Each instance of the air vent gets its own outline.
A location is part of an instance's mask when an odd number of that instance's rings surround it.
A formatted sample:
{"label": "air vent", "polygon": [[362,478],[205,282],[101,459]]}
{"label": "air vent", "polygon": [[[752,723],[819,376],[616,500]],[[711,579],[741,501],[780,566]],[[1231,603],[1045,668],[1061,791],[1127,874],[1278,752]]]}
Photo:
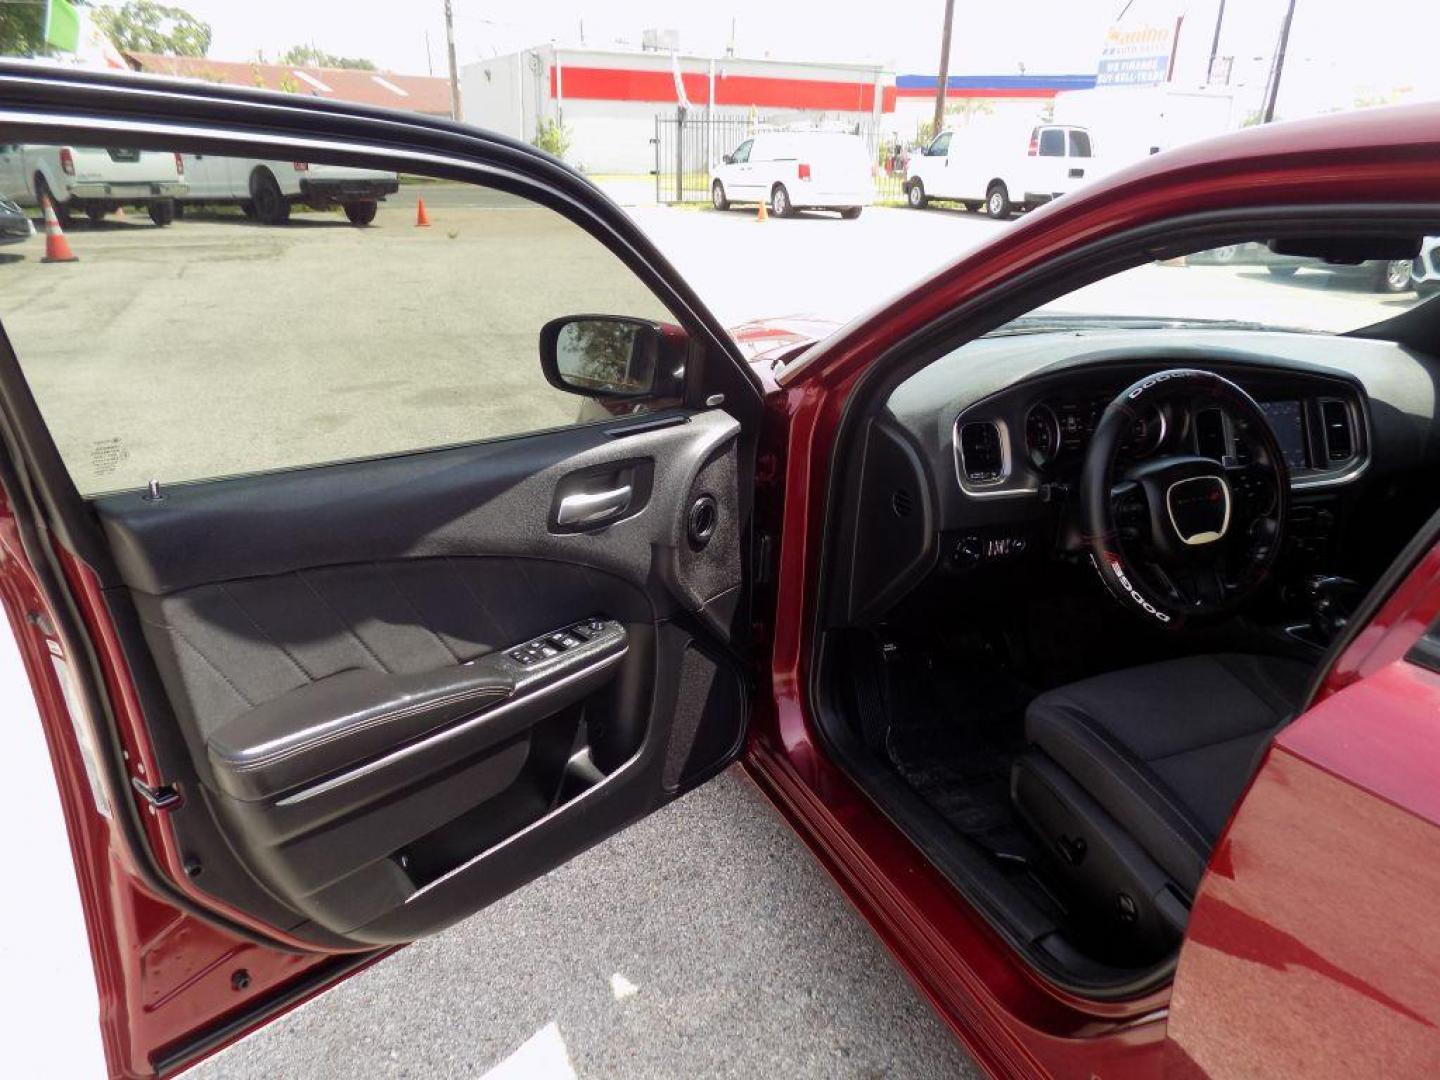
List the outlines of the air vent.
{"label": "air vent", "polygon": [[1323,429],[1327,460],[1334,463],[1347,461],[1354,456],[1354,443],[1349,414],[1344,402],[1332,399],[1320,401],[1323,421]]}
{"label": "air vent", "polygon": [[1223,416],[1219,409],[1205,409],[1195,415],[1196,449],[1200,455],[1217,460],[1222,459],[1227,455]]}
{"label": "air vent", "polygon": [[914,500],[910,492],[904,489],[896,489],[892,495],[891,504],[894,514],[900,518],[908,518],[914,509]]}
{"label": "air vent", "polygon": [[1005,457],[1003,441],[999,424],[994,421],[979,421],[962,424],[959,434],[959,448],[963,475],[966,480],[975,484],[997,483],[1005,477]]}

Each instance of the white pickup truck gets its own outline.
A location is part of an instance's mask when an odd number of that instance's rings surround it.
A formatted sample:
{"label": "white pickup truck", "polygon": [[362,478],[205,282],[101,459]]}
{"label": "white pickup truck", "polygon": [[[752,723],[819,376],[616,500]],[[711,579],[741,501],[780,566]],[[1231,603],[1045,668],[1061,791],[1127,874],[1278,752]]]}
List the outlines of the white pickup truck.
{"label": "white pickup truck", "polygon": [[239,205],[245,213],[268,225],[280,225],[288,221],[293,205],[303,203],[315,209],[326,209],[339,204],[352,224],[368,225],[375,217],[379,201],[399,190],[397,173],[303,162],[229,157],[211,154],[181,154],[188,190],[180,200],[181,206],[212,204]]}
{"label": "white pickup truck", "polygon": [[122,205],[143,205],[156,225],[167,226],[175,219],[175,199],[186,192],[180,155],[169,152],[141,151],[135,149],[0,143],[0,194],[23,206],[40,207],[42,198],[48,196],[63,226],[81,212],[96,222]]}

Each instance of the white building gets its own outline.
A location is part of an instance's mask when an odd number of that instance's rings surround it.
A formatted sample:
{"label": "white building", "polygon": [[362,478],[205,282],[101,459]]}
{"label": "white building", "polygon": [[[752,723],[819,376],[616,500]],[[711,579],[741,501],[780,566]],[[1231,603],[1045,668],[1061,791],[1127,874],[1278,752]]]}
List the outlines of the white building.
{"label": "white building", "polygon": [[544,45],[467,65],[461,71],[463,109],[466,121],[528,142],[533,140],[545,120],[559,120],[571,135],[566,160],[592,173],[647,173],[656,167],[656,116],[675,117],[679,103],[678,82],[689,104],[687,116],[748,116],[769,126],[845,126],[878,133],[885,116],[895,110],[895,78],[884,66],[873,64],[817,63]]}

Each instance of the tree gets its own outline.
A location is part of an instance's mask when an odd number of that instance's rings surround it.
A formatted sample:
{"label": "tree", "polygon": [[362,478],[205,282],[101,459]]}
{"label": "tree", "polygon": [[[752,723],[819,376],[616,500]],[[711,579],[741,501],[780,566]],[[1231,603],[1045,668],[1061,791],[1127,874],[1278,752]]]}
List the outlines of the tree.
{"label": "tree", "polygon": [[43,52],[42,27],[45,7],[43,3],[31,4],[7,4],[0,1],[0,55],[11,56],[30,56]]}
{"label": "tree", "polygon": [[149,0],[130,0],[120,8],[99,7],[94,10],[95,23],[121,50],[147,52],[181,56],[200,57],[207,55],[212,36],[211,27],[182,8],[166,6]]}
{"label": "tree", "polygon": [[346,57],[328,53],[312,45],[296,45],[279,56],[277,63],[296,66],[310,66],[375,71],[377,65],[369,59]]}

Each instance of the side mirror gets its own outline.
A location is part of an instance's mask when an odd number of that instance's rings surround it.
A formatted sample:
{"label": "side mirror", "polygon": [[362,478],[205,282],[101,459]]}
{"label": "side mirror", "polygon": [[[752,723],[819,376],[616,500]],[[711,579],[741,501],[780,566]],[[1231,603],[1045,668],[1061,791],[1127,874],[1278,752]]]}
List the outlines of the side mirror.
{"label": "side mirror", "polygon": [[542,369],[550,384],[564,391],[598,399],[641,398],[656,396],[661,381],[668,385],[673,376],[672,354],[684,355],[684,332],[666,325],[628,317],[601,315],[565,316],[547,323],[540,331],[540,353]]}
{"label": "side mirror", "polygon": [[729,153],[724,154],[722,159],[724,164],[733,164],[733,155]]}

